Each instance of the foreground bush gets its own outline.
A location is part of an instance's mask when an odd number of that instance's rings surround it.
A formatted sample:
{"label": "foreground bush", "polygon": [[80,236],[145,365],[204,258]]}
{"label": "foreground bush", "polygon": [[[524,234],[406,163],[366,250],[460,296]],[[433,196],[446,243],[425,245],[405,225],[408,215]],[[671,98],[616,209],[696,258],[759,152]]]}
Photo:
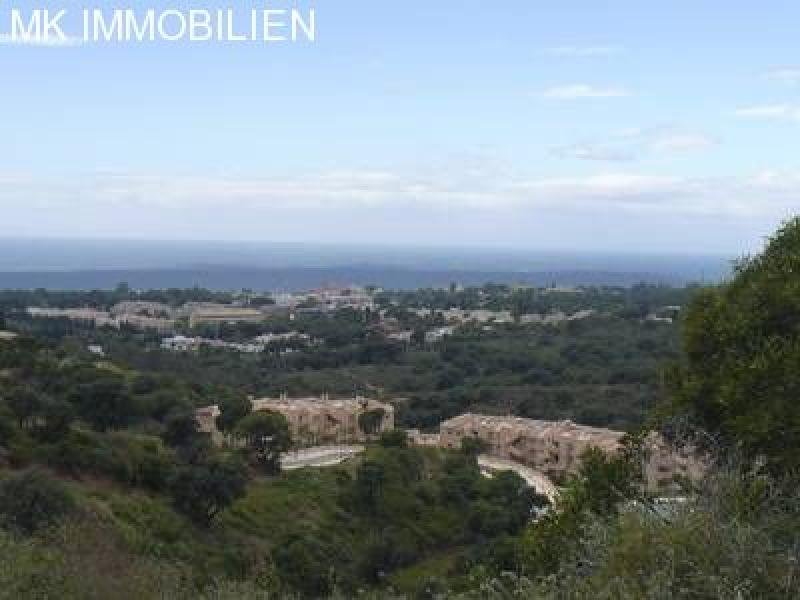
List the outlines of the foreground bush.
{"label": "foreground bush", "polygon": [[669,504],[631,504],[617,516],[592,519],[582,528],[574,551],[562,560],[558,571],[537,579],[510,577],[487,580],[463,598],[526,598],[636,600],[641,598],[686,599],[787,599],[800,597],[800,494],[795,484],[776,485],[766,478],[738,469],[730,469],[707,478],[694,500]]}
{"label": "foreground bush", "polygon": [[694,300],[684,320],[684,359],[671,375],[670,382],[673,392],[672,412],[689,418],[690,422],[751,459],[762,461],[777,475],[796,469],[800,461],[800,377],[800,272],[800,217],[789,222],[772,237],[763,253],[739,264],[731,281],[723,287],[705,290]]}

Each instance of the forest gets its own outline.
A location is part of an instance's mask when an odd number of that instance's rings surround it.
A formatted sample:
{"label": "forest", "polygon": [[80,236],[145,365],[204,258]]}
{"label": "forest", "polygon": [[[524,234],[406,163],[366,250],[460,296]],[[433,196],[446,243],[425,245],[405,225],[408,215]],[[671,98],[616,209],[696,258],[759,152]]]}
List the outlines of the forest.
{"label": "forest", "polygon": [[[188,380],[201,398],[211,397],[221,385],[255,396],[323,394],[342,395],[369,394],[396,404],[400,424],[410,428],[435,429],[441,421],[468,410],[554,420],[572,418],[586,424],[630,430],[643,424],[646,413],[660,400],[662,365],[678,357],[680,324],[645,319],[665,307],[684,307],[698,287],[678,288],[643,284],[629,288],[582,288],[576,291],[553,291],[486,284],[481,288],[378,293],[376,311],[364,313],[345,308],[332,314],[305,314],[292,319],[276,316],[265,322],[202,328],[188,333],[241,342],[260,334],[296,331],[321,342],[312,346],[282,341],[263,354],[249,355],[209,347],[193,353],[176,353],[160,348],[160,337],[152,333],[88,327],[62,319],[35,320],[25,317],[22,306],[89,306],[105,309],[124,299],[159,301],[174,305],[201,300],[230,301],[234,295],[197,289],[133,292],[124,285],[111,292],[0,292],[0,305],[17,328],[79,352],[91,344],[101,345],[113,363],[148,373],[160,373]],[[496,324],[489,327],[468,323],[444,339],[426,344],[422,331],[446,324],[440,310],[452,307],[512,311],[516,314],[593,311],[591,318],[550,324]],[[413,331],[410,344],[392,340],[382,326],[388,319],[396,329]],[[412,311],[424,308],[432,313],[422,318]]]}

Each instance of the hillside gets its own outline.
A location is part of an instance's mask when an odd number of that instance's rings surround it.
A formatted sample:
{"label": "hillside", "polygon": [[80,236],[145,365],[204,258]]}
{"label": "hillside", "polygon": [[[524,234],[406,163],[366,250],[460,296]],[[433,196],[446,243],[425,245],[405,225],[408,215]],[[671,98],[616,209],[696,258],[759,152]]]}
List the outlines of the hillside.
{"label": "hillside", "polygon": [[[449,393],[470,383],[498,385],[513,399],[503,360],[540,361],[539,348],[546,337],[564,364],[574,386],[580,374],[618,368],[632,354],[655,370],[656,356],[663,352],[664,395],[614,455],[590,448],[580,458],[580,469],[561,480],[561,492],[551,508],[513,473],[483,477],[476,463],[483,446],[471,439],[456,451],[410,447],[404,431],[388,432],[370,443],[365,454],[337,467],[280,473],[277,456],[290,445],[288,420],[277,413],[250,414],[250,399],[208,363],[200,370],[146,370],[145,353],[129,351],[137,336],[117,341],[129,354],[98,358],[75,341],[82,335],[4,335],[0,342],[0,594],[5,597],[124,598],[509,598],[796,598],[799,594],[800,500],[797,476],[798,390],[800,220],[793,220],[775,234],[763,254],[741,261],[730,283],[696,292],[680,319],[680,350],[665,352],[659,327],[624,312],[549,329],[531,330],[467,328],[445,346],[396,352],[359,335],[359,326],[331,320],[354,336],[328,356],[342,358],[345,345],[368,351],[373,363],[340,365],[336,372],[372,374],[417,363],[420,380],[458,365],[464,379],[449,378],[436,393]],[[644,435],[654,429],[680,449],[702,456],[707,470],[699,480],[676,479],[677,494],[663,497],[643,486]],[[239,442],[216,448],[197,429],[194,408],[213,402],[222,407],[217,425]],[[238,362],[212,352],[198,359],[228,365]],[[302,370],[312,377],[331,375],[307,364]],[[542,403],[530,410],[576,410]],[[521,414],[526,403],[507,404]],[[603,344],[616,348],[602,355]]]}

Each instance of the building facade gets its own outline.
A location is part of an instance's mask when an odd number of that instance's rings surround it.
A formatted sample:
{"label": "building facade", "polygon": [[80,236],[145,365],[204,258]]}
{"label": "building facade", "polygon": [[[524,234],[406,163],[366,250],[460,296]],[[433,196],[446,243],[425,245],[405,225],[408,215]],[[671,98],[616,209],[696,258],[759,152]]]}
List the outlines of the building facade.
{"label": "building facade", "polygon": [[[363,397],[357,397],[342,399],[331,399],[326,394],[320,397],[290,398],[284,394],[278,398],[265,398],[252,400],[253,412],[266,411],[276,412],[285,416],[288,422],[294,446],[309,446],[363,442],[386,431],[394,430],[394,407],[390,404]],[[221,443],[223,439],[216,426],[216,418],[220,413],[218,406],[199,409],[196,414],[200,431],[210,434],[215,443]],[[373,432],[363,431],[358,417],[371,411],[376,419],[376,426]]]}
{"label": "building facade", "polygon": [[191,327],[202,325],[226,324],[241,323],[256,323],[264,321],[266,318],[265,314],[259,310],[228,305],[223,305],[207,303],[192,305],[187,305],[185,309],[188,313],[189,325]]}
{"label": "building facade", "polygon": [[[601,428],[579,425],[569,421],[552,422],[513,417],[505,417],[465,414],[443,422],[440,428],[440,446],[448,448],[460,448],[463,438],[479,439],[487,445],[487,454],[527,465],[555,479],[560,479],[577,471],[583,454],[590,448],[595,448],[611,455],[621,450],[624,433]],[[699,478],[703,472],[703,463],[695,458],[692,451],[676,451],[657,434],[650,434],[645,443],[645,461],[643,465],[643,473],[650,488],[661,488],[674,481],[676,477]]]}
{"label": "building facade", "polygon": [[279,398],[266,398],[253,401],[253,411],[267,410],[283,414],[288,420],[293,439],[298,444],[311,446],[324,444],[362,442],[372,436],[360,428],[359,417],[364,413],[375,411],[376,418],[381,415],[373,436],[394,429],[394,408],[389,404],[359,396],[345,399],[332,399],[326,394],[321,397],[291,398],[285,395]]}

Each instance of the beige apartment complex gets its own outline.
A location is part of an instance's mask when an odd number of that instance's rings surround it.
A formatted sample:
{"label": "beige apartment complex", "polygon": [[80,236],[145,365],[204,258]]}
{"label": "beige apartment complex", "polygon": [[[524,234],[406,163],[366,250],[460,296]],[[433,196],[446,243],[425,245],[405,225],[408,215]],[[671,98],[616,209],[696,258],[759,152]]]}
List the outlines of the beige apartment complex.
{"label": "beige apartment complex", "polygon": [[186,309],[188,313],[189,325],[191,327],[208,324],[245,323],[255,323],[264,321],[266,317],[264,313],[258,310],[227,305],[215,304],[207,304],[187,305]]}
{"label": "beige apartment complex", "polygon": [[161,332],[173,331],[175,323],[173,319],[148,316],[144,314],[103,311],[90,308],[77,308],[67,309],[28,307],[26,313],[35,318],[63,318],[71,320],[92,323],[97,327],[109,326],[117,329],[125,325],[138,329],[152,329]]}
{"label": "beige apartment complex", "polygon": [[579,458],[588,449],[593,447],[609,452],[616,451],[624,434],[609,430],[577,425],[569,421],[557,422],[540,421],[516,417],[506,417],[465,414],[443,422],[440,428],[441,446],[449,448],[459,448],[463,438],[481,439],[487,446],[487,452],[491,455],[525,464],[547,473],[558,475],[574,472],[579,465]]}
{"label": "beige apartment complex", "polygon": [[331,443],[345,443],[366,441],[370,436],[359,427],[359,415],[375,410],[381,417],[375,433],[387,431],[394,429],[394,408],[389,404],[362,397],[356,397],[344,399],[330,399],[326,394],[321,397],[293,398],[284,395],[280,398],[266,398],[253,401],[253,411],[267,410],[283,414],[289,422],[293,440],[302,445],[315,445]]}
{"label": "beige apartment complex", "polygon": [[[513,417],[486,416],[473,414],[465,414],[443,422],[440,428],[440,446],[448,448],[458,448],[464,438],[481,439],[487,446],[487,454],[527,465],[557,479],[578,470],[582,455],[590,448],[596,448],[611,455],[619,451],[624,433],[605,429],[579,425],[570,421],[552,422]],[[694,459],[691,452],[677,452],[657,435],[653,433],[646,442],[647,459],[643,467],[648,486],[661,487],[673,481],[676,476],[695,478],[702,476],[702,463]]]}
{"label": "beige apartment complex", "polygon": [[[394,409],[390,404],[362,397],[339,399],[331,399],[326,394],[321,397],[291,398],[285,395],[278,398],[265,398],[252,401],[254,412],[265,411],[277,412],[284,415],[288,421],[294,445],[311,446],[327,444],[363,442],[371,436],[362,430],[359,423],[359,416],[372,410],[379,419],[375,434],[394,429]],[[210,434],[216,443],[221,443],[222,437],[216,427],[216,418],[219,414],[219,407],[213,406],[197,410],[197,417],[200,430]]]}

